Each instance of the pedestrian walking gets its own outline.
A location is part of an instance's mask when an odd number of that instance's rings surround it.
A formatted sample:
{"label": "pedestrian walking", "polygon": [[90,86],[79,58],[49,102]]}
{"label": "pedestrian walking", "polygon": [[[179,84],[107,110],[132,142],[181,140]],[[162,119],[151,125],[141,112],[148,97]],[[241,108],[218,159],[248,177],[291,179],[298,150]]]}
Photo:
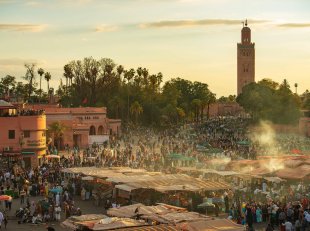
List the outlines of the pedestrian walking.
{"label": "pedestrian walking", "polygon": [[20,192],[20,203],[21,205],[24,204],[26,193],[24,189],[23,188]]}
{"label": "pedestrian walking", "polygon": [[2,227],[2,223],[4,220],[4,216],[2,212],[0,210],[0,230]]}

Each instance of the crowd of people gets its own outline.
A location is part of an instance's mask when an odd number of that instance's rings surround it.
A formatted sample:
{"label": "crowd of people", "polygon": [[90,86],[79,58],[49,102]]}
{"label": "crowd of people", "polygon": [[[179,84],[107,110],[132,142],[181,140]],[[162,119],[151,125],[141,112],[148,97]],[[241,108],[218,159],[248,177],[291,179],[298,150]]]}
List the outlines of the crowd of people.
{"label": "crowd of people", "polygon": [[[181,165],[192,166],[207,163],[207,161],[221,157],[229,158],[230,160],[239,159],[254,159],[262,153],[266,154],[264,150],[269,148],[252,139],[248,131],[250,124],[249,118],[235,117],[209,119],[206,123],[186,125],[181,128],[174,128],[158,131],[141,127],[130,128],[120,137],[111,137],[109,142],[101,145],[94,144],[90,147],[83,150],[78,147],[70,147],[66,145],[65,150],[60,159],[55,161],[44,161],[38,168],[26,170],[21,162],[16,162],[11,169],[4,171],[0,174],[0,195],[11,195],[20,199],[20,208],[16,213],[20,223],[26,222],[37,223],[62,220],[61,213],[67,218],[72,215],[81,215],[81,211],[75,204],[73,195],[80,195],[83,189],[81,182],[73,178],[65,179],[61,174],[61,168],[80,166],[91,166],[104,167],[125,166],[133,168],[142,168],[152,171],[159,171],[167,173],[174,173],[179,162],[171,157],[171,153],[179,153],[188,158]],[[226,209],[230,218],[241,224],[247,223],[250,229],[253,223],[267,222],[269,230],[284,223],[289,227],[289,222],[298,230],[304,230],[310,223],[309,204],[306,194],[300,194],[299,198],[287,198],[291,202],[277,200],[276,195],[272,198],[257,199],[258,203],[247,198],[248,202],[242,197],[230,199],[230,209]],[[282,152],[287,153],[294,149],[306,149],[310,147],[309,139],[287,134],[275,136],[276,148]],[[3,204],[3,209],[9,211],[13,200],[6,200]],[[7,220],[7,213],[0,213],[0,223]],[[49,153],[58,154],[58,150],[50,146]],[[250,197],[255,198],[255,187],[250,193]],[[217,150],[217,152],[207,154],[206,150]],[[113,203],[106,202],[104,206],[111,207]],[[270,193],[279,189],[275,187],[270,189]],[[32,200],[39,195],[42,200]],[[289,189],[281,188],[283,192]]]}

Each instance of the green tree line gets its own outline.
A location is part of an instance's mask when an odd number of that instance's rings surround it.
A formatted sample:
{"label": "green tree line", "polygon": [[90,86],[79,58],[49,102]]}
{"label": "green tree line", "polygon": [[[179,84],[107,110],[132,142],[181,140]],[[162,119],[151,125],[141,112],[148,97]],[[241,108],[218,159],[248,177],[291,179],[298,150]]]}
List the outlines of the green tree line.
{"label": "green tree line", "polygon": [[285,78],[280,84],[270,79],[264,79],[256,83],[251,83],[247,85],[243,88],[243,92],[237,97],[237,101],[246,111],[250,113],[254,121],[267,120],[279,124],[296,124],[300,117],[301,113],[300,109],[310,109],[306,104],[307,100],[307,96],[303,99],[295,93],[291,92],[290,86],[287,80]]}
{"label": "green tree line", "polygon": [[183,122],[188,120],[199,121],[203,120],[203,109],[209,104],[216,100],[215,94],[210,91],[207,84],[199,82],[193,82],[179,78],[173,79],[163,83],[163,75],[161,72],[154,74],[150,73],[148,69],[142,67],[125,69],[123,65],[117,65],[112,59],[104,58],[99,60],[89,57],[82,60],[75,60],[70,62],[64,66],[65,85],[61,85],[57,92],[61,97],[61,104],[64,106],[106,106],[108,109],[108,116],[111,118],[119,118],[127,122],[141,123],[145,125],[169,125]]}
{"label": "green tree line", "polygon": [[[64,107],[92,106],[97,107],[105,106],[108,110],[108,118],[120,118],[124,122],[139,123],[144,125],[165,126],[173,125],[191,121],[199,122],[203,120],[204,115],[209,115],[209,105],[215,102],[225,103],[238,102],[252,117],[254,121],[269,120],[275,123],[286,124],[297,123],[300,116],[300,109],[310,110],[310,94],[308,90],[300,96],[291,91],[289,83],[285,80],[280,84],[269,79],[264,79],[256,83],[252,83],[245,86],[242,93],[238,97],[231,95],[217,99],[214,93],[210,91],[206,83],[195,82],[179,78],[174,78],[163,83],[163,73],[150,73],[147,68],[142,67],[126,69],[123,65],[117,65],[112,59],[104,58],[97,60],[91,57],[80,60],[73,60],[64,65],[63,72],[65,83],[61,80],[56,93],[60,104]],[[8,75],[0,79],[0,93],[2,97],[9,95],[30,103],[47,103],[54,89],[49,87],[49,82],[53,78],[49,72],[32,64],[25,64],[24,82],[17,82],[14,76]],[[41,86],[45,81],[47,88]]]}

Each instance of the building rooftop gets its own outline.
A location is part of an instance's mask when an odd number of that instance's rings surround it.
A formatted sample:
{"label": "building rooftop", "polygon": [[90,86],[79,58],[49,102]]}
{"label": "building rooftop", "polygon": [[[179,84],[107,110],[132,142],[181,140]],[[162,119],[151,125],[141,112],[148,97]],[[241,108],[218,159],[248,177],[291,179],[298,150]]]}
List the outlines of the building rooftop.
{"label": "building rooftop", "polygon": [[45,108],[46,115],[47,114],[82,114],[93,113],[97,113],[101,114],[102,113],[106,113],[106,108],[104,107],[96,108],[98,107],[82,107],[78,108]]}
{"label": "building rooftop", "polygon": [[3,100],[0,100],[0,109],[14,109],[15,107],[15,106],[8,102]]}

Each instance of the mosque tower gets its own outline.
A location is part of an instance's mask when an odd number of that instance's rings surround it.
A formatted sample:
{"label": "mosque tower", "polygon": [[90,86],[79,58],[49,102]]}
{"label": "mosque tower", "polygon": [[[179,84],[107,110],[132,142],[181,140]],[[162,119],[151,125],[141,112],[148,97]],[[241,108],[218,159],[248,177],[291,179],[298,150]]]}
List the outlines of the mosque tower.
{"label": "mosque tower", "polygon": [[241,31],[241,43],[237,43],[237,94],[238,96],[242,92],[242,88],[246,85],[250,83],[255,81],[255,43],[251,43],[251,30],[248,26],[247,20],[246,20]]}

